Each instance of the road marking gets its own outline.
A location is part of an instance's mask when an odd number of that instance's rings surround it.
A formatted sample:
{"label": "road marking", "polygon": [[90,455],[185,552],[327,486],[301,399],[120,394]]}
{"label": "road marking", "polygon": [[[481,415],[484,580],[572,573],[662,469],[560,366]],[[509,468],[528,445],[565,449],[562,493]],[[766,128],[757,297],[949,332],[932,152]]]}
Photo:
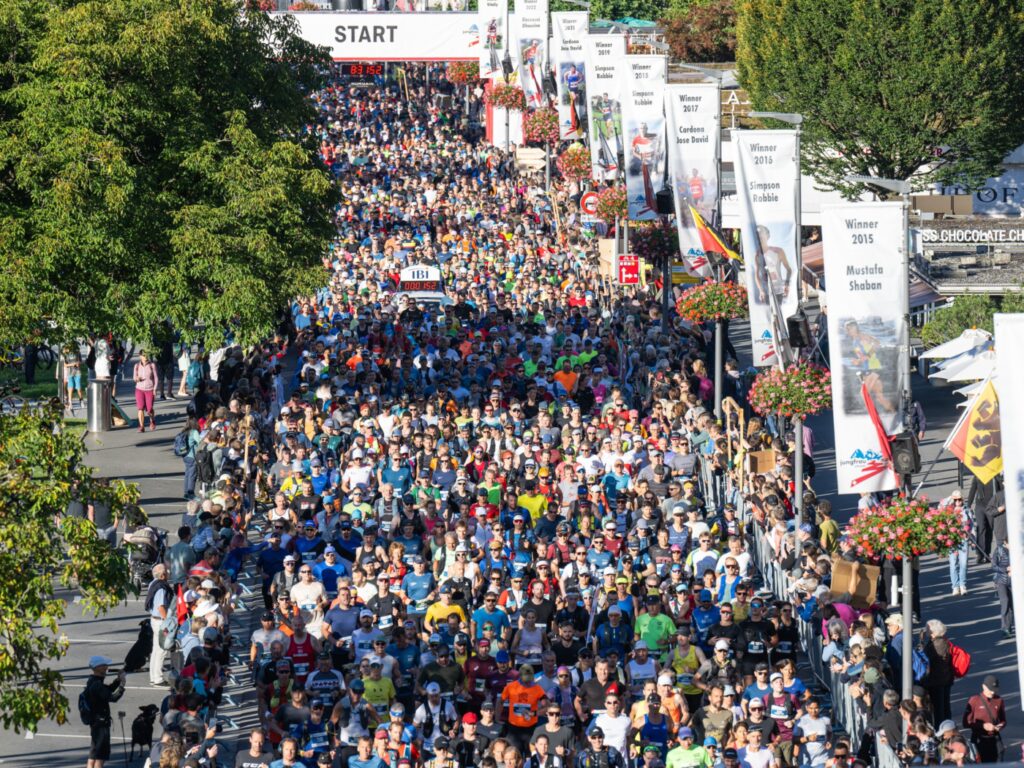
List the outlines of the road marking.
{"label": "road marking", "polygon": [[[37,737],[44,738],[59,738],[80,739],[91,740],[91,735],[69,734],[43,733],[37,733],[30,731],[26,731],[25,740],[32,740]],[[111,734],[110,739],[113,740],[128,742],[131,740],[127,737],[118,737]]]}
{"label": "road marking", "polygon": [[[170,688],[165,686],[134,686],[128,685],[123,687],[126,690],[140,690],[154,692],[162,691],[165,695],[170,692]],[[64,686],[70,688],[84,688],[87,681],[64,681]]]}

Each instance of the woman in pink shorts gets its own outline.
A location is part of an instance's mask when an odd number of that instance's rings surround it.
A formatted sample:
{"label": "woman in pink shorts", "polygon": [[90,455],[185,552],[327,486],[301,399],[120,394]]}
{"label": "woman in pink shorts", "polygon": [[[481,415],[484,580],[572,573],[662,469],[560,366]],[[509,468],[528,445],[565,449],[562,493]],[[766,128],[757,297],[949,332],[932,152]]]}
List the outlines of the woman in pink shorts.
{"label": "woman in pink shorts", "polygon": [[134,369],[135,394],[136,404],[138,411],[138,431],[143,432],[145,427],[144,422],[145,414],[149,415],[151,423],[151,430],[155,430],[154,396],[158,380],[157,367],[146,352],[141,352],[139,360]]}

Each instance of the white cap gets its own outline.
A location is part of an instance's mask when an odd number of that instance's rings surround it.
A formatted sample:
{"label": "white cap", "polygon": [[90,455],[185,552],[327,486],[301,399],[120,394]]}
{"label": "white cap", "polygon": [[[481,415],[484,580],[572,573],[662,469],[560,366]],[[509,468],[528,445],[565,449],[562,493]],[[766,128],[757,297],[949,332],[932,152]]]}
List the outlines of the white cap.
{"label": "white cap", "polygon": [[113,662],[112,658],[100,655],[94,655],[89,660],[89,666],[91,669],[95,669],[101,666],[110,666]]}
{"label": "white cap", "polygon": [[657,685],[667,685],[671,686],[675,683],[672,677],[668,675],[662,675],[657,678]]}
{"label": "white cap", "polygon": [[355,459],[356,458],[361,458],[364,456],[364,452],[361,449],[357,448],[351,452],[351,458]]}
{"label": "white cap", "polygon": [[201,582],[201,588],[206,589],[211,589],[216,588],[216,583],[209,579],[206,579]]}
{"label": "white cap", "polygon": [[616,571],[614,567],[610,566],[606,566],[602,571],[603,575],[615,575]]}
{"label": "white cap", "polygon": [[428,695],[437,695],[441,693],[440,685],[436,682],[430,682],[425,686],[425,690]]}
{"label": "white cap", "polygon": [[716,651],[719,650],[729,650],[730,646],[729,642],[724,639],[720,639],[716,642],[714,647]]}

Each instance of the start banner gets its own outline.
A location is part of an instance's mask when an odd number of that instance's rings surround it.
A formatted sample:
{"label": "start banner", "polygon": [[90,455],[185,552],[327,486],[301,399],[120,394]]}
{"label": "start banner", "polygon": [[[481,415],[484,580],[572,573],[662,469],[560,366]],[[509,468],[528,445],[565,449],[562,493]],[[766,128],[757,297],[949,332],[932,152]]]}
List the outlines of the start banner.
{"label": "start banner", "polygon": [[666,155],[664,103],[664,93],[667,77],[667,57],[656,55],[627,55],[625,61],[622,96],[622,120],[625,139],[626,187],[629,220],[654,220],[658,217],[655,196],[666,181],[665,159]]}
{"label": "start banner", "polygon": [[766,367],[778,364],[777,339],[786,337],[785,319],[796,312],[800,257],[800,242],[797,187],[798,135],[794,130],[743,130],[734,132],[736,189],[740,206],[741,242],[749,299],[753,362],[755,366]]}
{"label": "start banner", "polygon": [[718,223],[720,148],[720,88],[718,83],[693,83],[689,84],[671,84],[666,87],[665,102],[669,138],[668,147],[670,169],[681,256],[691,272],[702,277],[711,275],[694,212],[706,222]]}
{"label": "start banner", "polygon": [[585,58],[588,77],[588,129],[592,159],[592,178],[599,181],[615,179],[618,173],[619,157],[622,151],[622,125],[621,96],[626,45],[624,35],[588,35],[585,39]]}
{"label": "start banner", "polygon": [[901,428],[899,364],[900,351],[907,343],[907,324],[901,310],[909,281],[903,257],[904,235],[904,216],[901,202],[825,204],[822,208],[822,234],[827,303],[838,493],[850,494],[890,490],[898,487],[898,476],[894,473],[888,439]]}
{"label": "start banner", "polygon": [[[414,14],[386,13],[339,12],[335,13],[292,13],[302,37],[313,44],[326,47],[335,61],[385,62],[438,61],[468,61],[481,60],[481,67],[484,72],[484,62],[480,54],[482,37],[477,14],[457,12],[418,13]],[[481,0],[481,6],[494,2],[500,9],[497,19],[502,33],[505,21],[505,0]],[[499,73],[503,47],[497,55]]]}

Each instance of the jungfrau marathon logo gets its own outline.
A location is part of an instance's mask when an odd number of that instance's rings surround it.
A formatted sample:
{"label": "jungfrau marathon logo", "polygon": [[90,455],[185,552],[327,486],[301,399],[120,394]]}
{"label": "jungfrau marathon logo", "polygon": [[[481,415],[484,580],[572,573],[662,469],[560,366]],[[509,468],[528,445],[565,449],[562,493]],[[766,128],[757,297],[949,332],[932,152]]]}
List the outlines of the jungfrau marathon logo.
{"label": "jungfrau marathon logo", "polygon": [[849,458],[840,462],[841,466],[850,466],[859,470],[860,474],[851,482],[850,487],[855,487],[861,483],[890,469],[890,464],[882,453],[873,449],[865,449],[857,448],[851,454]]}
{"label": "jungfrau marathon logo", "polygon": [[767,345],[767,349],[761,354],[760,360],[762,363],[770,360],[775,357],[775,352],[771,330],[765,329],[762,333],[759,339],[760,342]]}

